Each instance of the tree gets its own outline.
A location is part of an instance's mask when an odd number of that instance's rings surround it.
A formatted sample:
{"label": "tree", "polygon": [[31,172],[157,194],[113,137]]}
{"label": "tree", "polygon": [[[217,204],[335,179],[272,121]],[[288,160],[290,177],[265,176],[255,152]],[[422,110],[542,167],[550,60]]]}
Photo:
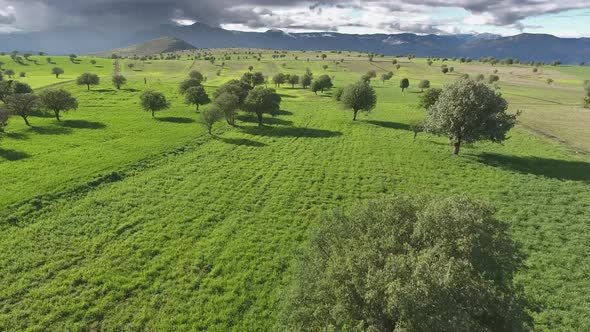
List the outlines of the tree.
{"label": "tree", "polygon": [[188,89],[192,87],[196,87],[201,86],[201,80],[193,78],[188,78],[180,83],[179,86],[179,91],[181,94],[185,94]]}
{"label": "tree", "polygon": [[235,116],[236,112],[240,106],[240,101],[238,96],[232,93],[227,92],[223,92],[215,97],[213,101],[213,107],[223,113],[225,116],[227,123],[233,126],[235,125]]}
{"label": "tree", "polygon": [[253,72],[252,71],[254,68],[251,64],[248,68],[249,72]]}
{"label": "tree", "polygon": [[430,88],[430,84],[429,80],[424,80],[420,81],[420,82],[418,86],[421,90],[421,92],[423,92],[425,88],[426,89]]}
{"label": "tree", "polygon": [[200,72],[196,70],[191,70],[193,71],[190,71],[188,76],[192,79],[197,80],[201,83],[204,81],[204,77]]}
{"label": "tree", "polygon": [[76,81],[77,85],[85,85],[87,86],[87,90],[89,91],[91,85],[98,85],[100,81],[100,78],[95,74],[88,73],[84,73],[78,77]]}
{"label": "tree", "polygon": [[40,103],[44,109],[54,112],[57,121],[60,121],[60,112],[63,111],[76,110],[78,107],[78,103],[76,99],[69,92],[62,89],[57,90],[44,90],[40,95]]}
{"label": "tree", "polygon": [[381,75],[381,79],[383,83],[384,85],[385,83],[385,82],[389,80],[394,76],[393,72],[389,71],[391,72],[384,73]]}
{"label": "tree", "polygon": [[274,75],[272,79],[274,84],[275,84],[275,87],[280,87],[281,84],[285,83],[286,77],[285,75],[281,73],[278,73]]}
{"label": "tree", "polygon": [[313,83],[317,82],[319,85],[319,91],[324,92],[324,90],[331,89],[333,86],[332,80],[331,80],[330,76],[326,75],[322,75],[318,77],[318,79]]}
{"label": "tree", "polygon": [[554,82],[554,80],[550,78],[547,78],[546,81],[547,84],[550,85]]}
{"label": "tree", "polygon": [[234,95],[238,98],[240,108],[242,107],[252,87],[248,84],[242,81],[234,80],[230,80],[222,85],[215,91],[213,95],[214,99],[217,99],[221,94],[226,93]]}
{"label": "tree", "polygon": [[485,78],[486,77],[482,74],[478,74],[475,79],[475,80],[479,82],[484,80]]}
{"label": "tree", "polygon": [[12,81],[0,81],[0,101],[5,102],[7,97],[14,93],[14,89]]}
{"label": "tree", "polygon": [[316,80],[312,82],[310,87],[311,91],[313,91],[317,96],[317,92],[320,91],[321,91],[321,83],[317,80]]}
{"label": "tree", "polygon": [[290,75],[288,79],[288,84],[289,82],[292,86],[293,89],[297,83],[298,85],[299,81],[299,76],[295,75]]}
{"label": "tree", "polygon": [[59,78],[59,74],[60,75],[64,73],[64,70],[62,68],[58,67],[54,67],[52,70],[52,74],[55,75],[56,78]]}
{"label": "tree", "polygon": [[257,86],[249,93],[245,101],[245,110],[249,112],[256,113],[258,118],[258,122],[259,126],[263,126],[263,114],[277,114],[280,109],[281,98],[274,89],[266,88],[261,86]]}
{"label": "tree", "polygon": [[445,198],[439,201],[401,197],[389,200],[375,201],[352,209],[350,214],[336,211],[324,217],[311,237],[295,271],[293,284],[288,293],[279,329],[287,331],[398,331],[525,331],[533,329],[533,321],[526,310],[531,306],[524,296],[522,289],[514,285],[513,279],[517,272],[524,269],[524,255],[510,236],[507,223],[495,218],[491,208],[463,196]]}
{"label": "tree", "polygon": [[[221,111],[214,107],[212,107],[201,112],[199,122],[205,126],[208,130],[208,132],[211,136],[212,132],[212,129],[214,124],[222,119],[224,115]],[[191,88],[192,89],[195,87]]]}
{"label": "tree", "polygon": [[155,116],[155,112],[164,110],[169,108],[169,104],[166,98],[162,93],[154,91],[148,90],[140,94],[140,104],[143,110],[146,111],[151,112],[153,118]]}
{"label": "tree", "polygon": [[261,72],[256,72],[252,74],[251,85],[253,87],[260,85],[265,83],[265,78],[263,73]]}
{"label": "tree", "polygon": [[350,85],[345,88],[340,99],[344,106],[345,107],[353,110],[353,121],[356,121],[358,111],[370,112],[376,105],[377,100],[375,91],[370,85],[370,84],[364,81],[360,81]]}
{"label": "tree", "polygon": [[410,84],[408,79],[407,78],[403,78],[400,82],[400,87],[402,90],[403,93],[405,89],[409,87]]}
{"label": "tree", "polygon": [[497,75],[491,74],[488,78],[488,83],[491,84],[495,83],[495,82],[499,81],[499,76]]}
{"label": "tree", "polygon": [[122,85],[126,84],[127,80],[126,77],[120,74],[116,74],[112,76],[112,82],[115,87],[119,90],[120,89]]}
{"label": "tree", "polygon": [[3,108],[0,108],[0,132],[4,132],[5,127],[7,126],[9,118],[10,118],[11,114],[9,111]]}
{"label": "tree", "polygon": [[210,100],[208,95],[203,87],[204,86],[194,86],[196,87],[191,87],[185,91],[185,103],[191,105],[196,105],[196,110],[199,111],[199,105],[203,105],[208,104]]}
{"label": "tree", "polygon": [[425,127],[425,120],[423,119],[419,120],[414,120],[409,123],[410,130],[414,133],[413,139],[415,140],[416,139],[418,134],[424,131]]}
{"label": "tree", "polygon": [[420,95],[419,100],[419,106],[427,110],[436,103],[436,102],[440,96],[443,90],[439,88],[432,88],[427,90],[424,94]]}
{"label": "tree", "polygon": [[6,69],[4,72],[8,77],[12,79],[15,74],[15,71],[12,69]]}
{"label": "tree", "polygon": [[90,62],[92,65],[96,65],[97,61],[93,59],[91,59]]}
{"label": "tree", "polygon": [[444,66],[441,70],[443,74],[447,74],[449,71],[448,67]]}
{"label": "tree", "polygon": [[453,143],[455,156],[459,154],[460,147],[463,142],[470,143],[486,139],[498,143],[507,139],[506,134],[515,124],[517,115],[513,115],[506,113],[508,105],[505,99],[483,83],[470,80],[463,79],[455,82],[445,88],[434,105],[428,109],[428,114],[426,126],[428,131],[435,134],[447,136]]}
{"label": "tree", "polygon": [[305,73],[301,78],[301,84],[303,89],[307,89],[312,83],[313,79],[313,75],[310,73]]}
{"label": "tree", "polygon": [[10,112],[15,115],[22,117],[26,125],[30,126],[28,118],[36,108],[39,102],[39,97],[31,93],[15,93],[6,97],[5,104],[5,108]]}

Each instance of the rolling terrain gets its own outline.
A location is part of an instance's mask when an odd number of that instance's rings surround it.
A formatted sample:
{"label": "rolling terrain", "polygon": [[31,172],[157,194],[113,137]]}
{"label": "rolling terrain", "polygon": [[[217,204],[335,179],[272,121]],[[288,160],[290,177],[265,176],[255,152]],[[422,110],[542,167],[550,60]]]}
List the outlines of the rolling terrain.
{"label": "rolling terrain", "polygon": [[[61,123],[44,113],[30,118],[33,127],[27,128],[19,117],[12,117],[0,142],[0,247],[0,330],[273,330],[295,260],[321,215],[333,209],[349,210],[355,203],[382,197],[409,194],[440,196],[462,193],[492,204],[500,218],[511,223],[511,233],[527,254],[527,269],[516,278],[540,309],[533,315],[538,331],[586,330],[590,325],[590,260],[586,250],[590,239],[590,111],[581,107],[583,79],[590,79],[588,67],[542,67],[535,74],[530,66],[448,62],[455,72],[442,75],[439,60],[429,67],[424,59],[397,58],[402,67],[395,69],[390,56],[371,61],[354,52],[329,53],[322,62],[320,52],[286,52],[246,49],[211,50],[219,61],[195,60],[183,52],[180,60],[119,60],[119,68],[130,82],[117,91],[110,82],[115,61],[82,57],[74,64],[65,57],[53,57],[66,73],[57,80],[43,57],[30,57],[39,63],[20,67],[7,56],[0,57],[6,68],[28,72],[22,80],[38,90],[57,85],[76,95],[81,108],[63,115]],[[265,126],[259,129],[253,116],[240,112],[236,128],[219,122],[211,137],[200,123],[193,107],[184,104],[177,87],[192,69],[206,75],[205,87],[210,96],[218,86],[247,72],[249,66],[270,76],[279,72],[302,75],[308,67],[316,75],[332,75],[336,88],[353,82],[369,70],[395,72],[390,82],[372,81],[378,96],[377,109],[353,123],[351,110],[344,110],[328,93],[320,94],[286,84],[277,89],[283,98],[280,115],[264,117]],[[448,139],[420,133],[415,140],[409,123],[426,115],[418,106],[418,80],[427,79],[437,88],[465,74],[489,76],[496,69],[500,78],[498,88],[510,104],[510,111],[522,110],[519,124],[504,144],[480,143],[465,147],[460,157],[452,157]],[[171,109],[158,113],[155,119],[139,108],[139,94],[146,89],[162,91],[171,102]],[[101,84],[88,91],[72,81],[86,70],[101,75]],[[398,81],[408,77],[411,87],[402,93]],[[253,59],[251,53],[264,53],[261,61]]]}

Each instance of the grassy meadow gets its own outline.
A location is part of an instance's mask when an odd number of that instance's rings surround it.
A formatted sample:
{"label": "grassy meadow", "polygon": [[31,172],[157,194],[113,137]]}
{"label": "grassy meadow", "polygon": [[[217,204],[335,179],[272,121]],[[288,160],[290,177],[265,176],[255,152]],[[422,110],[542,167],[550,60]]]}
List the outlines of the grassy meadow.
{"label": "grassy meadow", "polygon": [[[317,52],[288,52],[284,58],[273,59],[269,50],[257,62],[243,50],[212,50],[219,57],[215,64],[202,60],[120,60],[120,69],[130,82],[117,91],[110,82],[114,61],[98,58],[95,66],[84,56],[75,64],[65,57],[51,57],[66,72],[56,80],[44,56],[24,67],[2,56],[3,67],[28,73],[22,80],[38,90],[58,84],[78,97],[79,109],[62,115],[61,123],[45,113],[30,118],[30,129],[19,117],[11,117],[0,144],[0,330],[237,330],[274,330],[295,260],[320,216],[333,209],[349,210],[354,204],[381,197],[404,194],[439,196],[466,194],[495,206],[498,216],[511,224],[511,232],[527,254],[527,269],[516,278],[539,309],[533,314],[538,331],[588,330],[590,326],[590,132],[590,111],[581,108],[583,79],[590,79],[589,68],[545,66],[534,74],[530,66],[448,62],[455,72],[443,75],[438,61],[429,67],[424,59],[397,58],[402,68],[395,69],[390,56],[371,61],[354,53],[329,53],[323,62]],[[251,66],[271,77],[278,72],[302,75],[308,67],[315,75],[330,74],[337,88],[353,82],[370,69],[379,75],[372,83],[379,97],[376,109],[353,123],[352,111],[342,109],[329,93],[321,94],[284,84],[278,91],[282,97],[282,113],[274,117],[265,115],[265,127],[259,128],[254,117],[241,112],[235,128],[220,122],[214,126],[214,136],[208,135],[193,107],[185,105],[177,86],[193,68],[208,77],[204,85],[210,95],[225,81],[240,77]],[[511,111],[522,110],[520,122],[504,144],[480,143],[464,147],[459,157],[453,157],[448,139],[423,134],[414,137],[408,123],[426,115],[417,105],[420,79],[429,79],[433,87],[440,87],[465,73],[490,75],[496,68],[501,79],[497,86],[509,102]],[[139,95],[146,89],[162,91],[171,102],[171,109],[158,113],[155,119],[139,108]],[[83,71],[99,74],[102,83],[88,91],[73,81]],[[412,86],[403,93],[399,87],[400,78],[408,77]],[[392,70],[395,77],[384,83],[378,80],[381,73]],[[221,61],[221,52],[235,52],[230,60]]]}

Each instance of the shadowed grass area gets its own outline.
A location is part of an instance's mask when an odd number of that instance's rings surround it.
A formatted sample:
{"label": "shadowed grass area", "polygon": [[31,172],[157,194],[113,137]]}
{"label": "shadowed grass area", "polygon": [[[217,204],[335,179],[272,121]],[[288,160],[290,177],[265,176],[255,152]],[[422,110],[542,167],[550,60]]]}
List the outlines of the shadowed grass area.
{"label": "shadowed grass area", "polygon": [[177,123],[191,123],[195,122],[195,120],[187,117],[156,117],[155,119],[158,121],[162,122]]}
{"label": "shadowed grass area", "polygon": [[547,177],[563,180],[569,180],[590,182],[590,163],[580,161],[560,160],[529,156],[523,157],[511,155],[505,155],[494,153],[484,153],[477,156],[479,161],[487,165],[495,167],[499,167],[513,171],[522,173],[531,174]]}

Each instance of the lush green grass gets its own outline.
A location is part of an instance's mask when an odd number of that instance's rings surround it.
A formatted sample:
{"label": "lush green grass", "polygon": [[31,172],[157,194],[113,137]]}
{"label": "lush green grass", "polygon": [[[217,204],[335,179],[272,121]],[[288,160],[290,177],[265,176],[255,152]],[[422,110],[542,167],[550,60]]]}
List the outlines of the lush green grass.
{"label": "lush green grass", "polygon": [[[91,92],[69,83],[64,86],[78,97],[81,108],[64,116],[61,124],[52,118],[34,117],[32,130],[13,117],[0,144],[0,209],[0,330],[146,329],[151,330],[272,330],[294,258],[320,214],[334,208],[348,209],[354,204],[371,198],[406,193],[445,195],[463,192],[496,206],[500,217],[511,223],[513,234],[527,252],[529,269],[517,277],[529,296],[541,304],[542,311],[534,315],[539,330],[584,330],[590,327],[590,263],[586,249],[590,239],[590,165],[587,157],[573,155],[565,148],[522,127],[515,128],[504,146],[484,143],[465,148],[459,158],[452,157],[447,140],[422,134],[415,141],[407,123],[425,114],[416,107],[418,88],[402,93],[397,86],[402,75],[410,78],[414,87],[420,78],[430,78],[435,87],[456,78],[460,74],[442,75],[437,65],[428,68],[422,59],[406,62],[389,83],[373,82],[379,97],[377,110],[353,123],[351,111],[342,110],[331,98],[286,85],[278,91],[283,95],[283,114],[265,120],[270,126],[258,129],[252,117],[241,113],[237,129],[218,123],[213,138],[205,134],[192,107],[184,106],[176,91],[178,83],[192,67],[206,73],[209,93],[226,80],[240,76],[251,65],[270,76],[279,71],[302,74],[308,66],[316,76],[324,72],[314,53],[298,54],[300,61],[278,59],[227,61],[219,77],[214,74],[221,68],[204,61],[149,61],[129,70],[122,61],[121,66],[131,83],[119,92],[106,81]],[[369,69],[393,69],[389,59],[374,63],[353,56],[328,54],[330,58],[347,57],[341,65],[326,61],[338,87],[354,80]],[[152,118],[138,109],[138,93],[147,88],[163,91],[172,101],[173,108]],[[525,100],[539,98],[542,85],[527,89],[508,80],[502,91],[511,99],[523,94],[521,107],[529,107]],[[483,71],[484,66],[454,64],[456,72]],[[558,92],[542,97],[551,101],[563,102]]]}

